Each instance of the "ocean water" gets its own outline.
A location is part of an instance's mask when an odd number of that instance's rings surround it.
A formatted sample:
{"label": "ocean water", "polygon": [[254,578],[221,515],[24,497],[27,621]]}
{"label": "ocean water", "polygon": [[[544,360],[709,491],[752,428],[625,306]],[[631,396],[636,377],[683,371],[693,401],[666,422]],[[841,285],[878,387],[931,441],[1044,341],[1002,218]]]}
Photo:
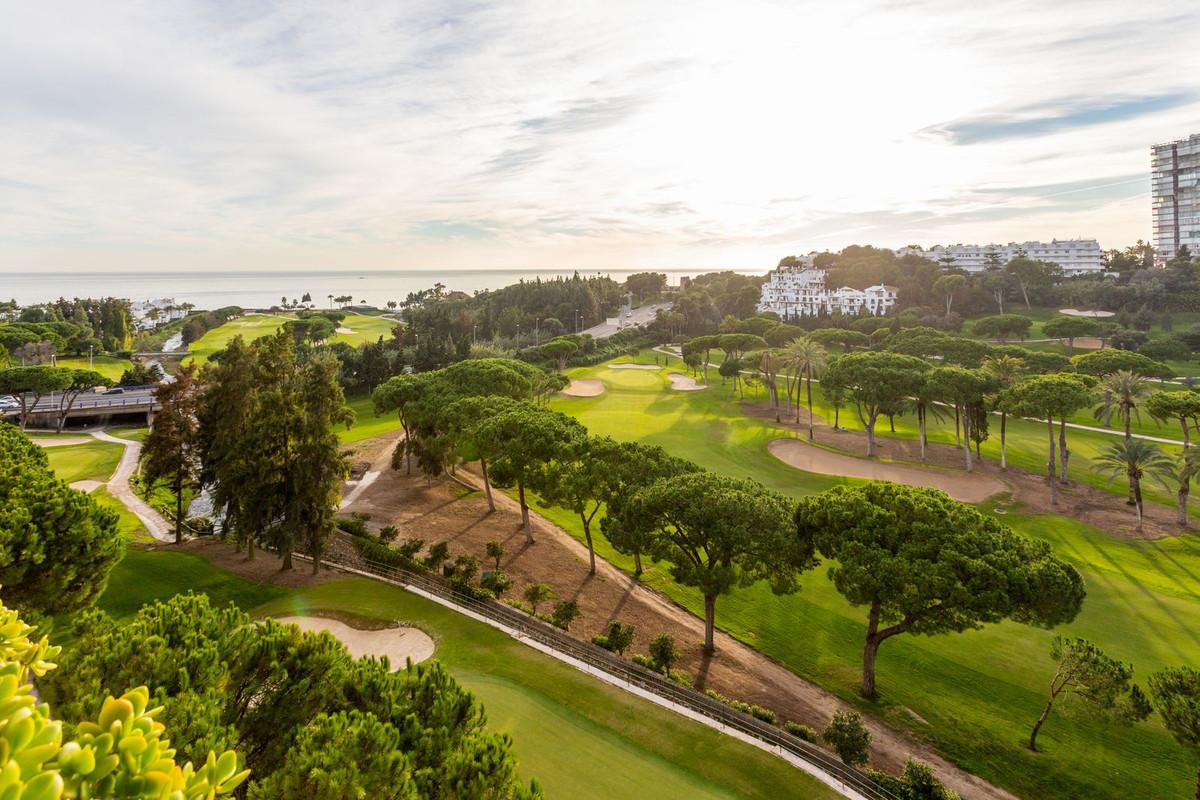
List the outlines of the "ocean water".
{"label": "ocean water", "polygon": [[[471,293],[499,288],[519,281],[572,276],[575,270],[477,270],[313,271],[283,271],[182,273],[176,272],[68,272],[0,273],[0,300],[16,299],[22,305],[50,301],[59,298],[116,296],[136,300],[171,298],[206,310],[231,305],[260,309],[279,304],[283,297],[299,300],[307,291],[318,306],[328,306],[328,295],[352,295],[355,300],[382,308],[390,300],[403,301],[408,293],[428,288],[440,281],[447,289]],[[645,270],[580,271],[581,276],[607,275],[620,282],[631,273]],[[669,284],[677,285],[681,277],[701,274],[694,270],[658,270],[667,274]]]}

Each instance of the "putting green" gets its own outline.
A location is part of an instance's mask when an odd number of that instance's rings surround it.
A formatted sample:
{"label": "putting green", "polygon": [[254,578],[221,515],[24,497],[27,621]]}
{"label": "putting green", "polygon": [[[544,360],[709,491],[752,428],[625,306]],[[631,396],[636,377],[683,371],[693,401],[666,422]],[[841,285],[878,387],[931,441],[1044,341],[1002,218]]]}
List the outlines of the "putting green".
{"label": "putting green", "polygon": [[[1057,798],[1091,797],[1104,798],[1187,796],[1194,787],[1194,764],[1155,719],[1129,727],[1092,718],[1067,702],[1054,712],[1038,741],[1044,752],[1034,755],[1022,746],[1043,704],[1053,665],[1048,653],[1053,633],[1089,637],[1113,656],[1133,663],[1140,682],[1160,667],[1200,663],[1200,540],[1196,534],[1156,541],[1126,541],[1068,518],[1021,515],[1017,509],[1003,518],[1020,532],[1047,540],[1084,575],[1089,595],[1078,620],[1051,633],[1010,622],[965,634],[931,637],[901,636],[884,644],[879,657],[880,702],[869,705],[856,696],[866,612],[848,605],[834,590],[823,567],[804,577],[801,593],[778,598],[763,584],[734,591],[717,602],[717,625],[790,668],[898,726],[910,728],[964,767],[1024,797]],[[594,433],[656,444],[719,473],[753,478],[790,495],[809,494],[847,480],[807,473],[785,466],[768,454],[767,444],[780,435],[772,422],[745,414],[733,392],[711,370],[711,391],[688,393],[671,392],[665,374],[608,369],[602,366],[570,371],[572,379],[604,379],[609,391],[594,398],[555,398],[551,406],[575,416]],[[1036,472],[1044,462],[1044,425],[1017,421],[1009,427],[1009,462]],[[1070,431],[1072,477],[1104,485],[1103,479],[1089,474],[1089,459],[1110,436]],[[703,603],[695,590],[674,583],[663,565],[653,565],[644,580],[699,614]],[[577,517],[555,508],[543,512],[581,539]],[[616,554],[600,535],[599,552],[622,568],[631,569],[631,560]],[[932,440],[953,442],[953,419],[934,426]],[[916,436],[909,419],[897,418],[897,436]],[[998,445],[992,439],[984,444],[984,457],[998,458]],[[853,410],[842,410],[841,424],[858,427]],[[820,402],[816,413],[832,420],[832,410]],[[654,354],[644,353],[638,360],[653,363]]]}

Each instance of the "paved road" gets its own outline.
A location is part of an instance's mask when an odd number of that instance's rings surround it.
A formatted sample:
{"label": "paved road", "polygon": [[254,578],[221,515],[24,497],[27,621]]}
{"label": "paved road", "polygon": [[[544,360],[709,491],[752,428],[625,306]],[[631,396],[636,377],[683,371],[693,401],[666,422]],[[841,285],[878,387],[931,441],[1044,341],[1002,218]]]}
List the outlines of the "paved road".
{"label": "paved road", "polygon": [[[153,401],[153,393],[156,387],[130,387],[120,394],[107,395],[83,393],[76,400],[71,409],[72,412],[88,409],[120,409],[124,407],[144,409]],[[36,405],[30,409],[30,413],[57,413],[62,399],[61,393],[43,396]],[[19,408],[0,408],[0,414],[19,414]]]}
{"label": "paved road", "polygon": [[[653,320],[658,309],[668,310],[673,306],[669,301],[657,304],[647,304],[631,310],[626,306],[622,306],[619,312],[619,320],[625,323],[626,328],[631,325],[643,325]],[[610,325],[605,322],[582,331],[596,339],[608,338],[622,329],[619,325]],[[630,316],[626,318],[626,312],[630,312]]]}

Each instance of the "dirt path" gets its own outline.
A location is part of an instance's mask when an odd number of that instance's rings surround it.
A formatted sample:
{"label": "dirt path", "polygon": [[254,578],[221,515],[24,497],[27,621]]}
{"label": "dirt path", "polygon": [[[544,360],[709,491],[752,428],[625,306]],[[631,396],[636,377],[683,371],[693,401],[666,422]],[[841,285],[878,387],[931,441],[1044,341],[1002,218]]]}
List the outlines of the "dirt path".
{"label": "dirt path", "polygon": [[161,542],[174,542],[173,526],[154,509],[137,495],[129,484],[129,479],[137,468],[142,447],[140,443],[115,437],[103,431],[92,431],[91,436],[99,440],[119,444],[125,448],[116,469],[107,483],[108,492],[125,505],[130,512],[137,516],[150,536]]}
{"label": "dirt path", "polygon": [[593,379],[573,379],[561,392],[563,395],[575,397],[592,397],[602,395],[605,391],[605,387],[601,380]]}
{"label": "dirt path", "polygon": [[[526,546],[517,502],[502,492],[495,492],[497,511],[490,514],[480,491],[463,496],[459,486],[444,479],[429,483],[423,476],[388,470],[346,510],[370,513],[372,529],[394,523],[400,530],[400,539],[418,537],[427,543],[447,542],[452,558],[464,554],[477,556],[487,569],[491,562],[485,556],[487,541],[499,541],[506,551],[500,565],[515,581],[508,595],[517,598],[530,583],[548,582],[561,600],[576,599],[582,614],[569,631],[585,642],[614,619],[635,626],[636,638],[630,653],[646,653],[648,641],[664,631],[675,638],[684,654],[679,666],[694,675],[698,687],[712,687],[725,695],[775,709],[782,717],[818,728],[826,726],[834,711],[849,707],[829,692],[804,679],[750,647],[718,632],[715,657],[702,655],[703,620],[602,559],[597,559],[597,575],[588,575],[586,546],[535,512],[530,514],[536,542]],[[872,763],[897,773],[910,755],[931,764],[946,783],[966,797],[993,800],[1013,800],[1013,796],[960,769],[912,737],[868,719],[873,736]],[[460,477],[481,485],[479,478],[460,469]]]}
{"label": "dirt path", "polygon": [[343,496],[339,507],[343,509],[355,501],[369,486],[375,482],[383,471],[390,468],[394,448],[399,440],[391,441],[381,449],[380,453],[374,458],[365,474],[360,478],[350,491]]}
{"label": "dirt path", "polygon": [[978,503],[1010,489],[1004,482],[992,476],[982,474],[930,469],[893,462],[862,458],[834,452],[812,445],[801,439],[781,438],[771,442],[767,447],[771,454],[788,465],[805,471],[837,476],[889,481],[915,486],[940,489],[961,502]]}
{"label": "dirt path", "polygon": [[277,618],[280,623],[297,625],[303,631],[327,631],[344,644],[352,657],[356,659],[369,655],[376,656],[386,656],[389,660],[392,672],[402,668],[409,658],[415,664],[433,657],[435,649],[434,640],[425,632],[413,627],[396,627],[377,630],[364,630],[352,627],[338,620],[315,616],[289,616]]}

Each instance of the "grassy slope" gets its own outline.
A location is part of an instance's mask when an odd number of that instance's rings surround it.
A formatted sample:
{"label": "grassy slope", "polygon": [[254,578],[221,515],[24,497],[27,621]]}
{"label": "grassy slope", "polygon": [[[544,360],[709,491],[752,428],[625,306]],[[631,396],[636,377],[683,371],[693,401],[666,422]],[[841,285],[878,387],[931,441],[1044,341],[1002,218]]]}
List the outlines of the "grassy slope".
{"label": "grassy slope", "polygon": [[343,425],[337,428],[338,437],[343,444],[349,444],[398,430],[401,426],[397,415],[393,413],[376,416],[370,395],[364,395],[355,397],[347,398],[347,403],[355,414],[355,423],[347,430]]}
{"label": "grassy slope", "polygon": [[[1048,652],[1051,633],[1008,623],[981,631],[932,638],[905,636],[888,642],[881,654],[879,680],[884,699],[876,710],[927,737],[964,766],[1027,797],[1078,797],[1185,796],[1194,777],[1189,760],[1154,720],[1131,729],[1094,720],[1064,704],[1043,730],[1043,753],[1034,757],[1021,745],[1041,707],[1052,667]],[[1200,662],[1200,606],[1200,539],[1193,535],[1156,542],[1127,542],[1070,519],[1009,514],[1005,520],[1021,532],[1049,540],[1059,555],[1073,562],[1086,579],[1090,596],[1079,619],[1056,632],[1092,638],[1113,655],[1134,662],[1139,679],[1166,665]],[[554,406],[580,418],[592,432],[656,443],[721,473],[755,477],[793,496],[817,491],[839,480],[786,468],[765,452],[765,443],[778,435],[768,423],[745,416],[719,381],[706,392],[675,393],[666,388],[664,373],[611,370],[604,366],[573,372],[574,377],[600,377],[609,387],[600,398],[556,399]],[[718,601],[719,626],[855,703],[865,619],[863,610],[850,607],[833,589],[822,570],[806,578],[800,594],[776,598],[761,584]],[[1018,422],[1010,432],[1010,458],[1018,465],[1036,470],[1042,462],[1042,426]],[[660,566],[650,570],[645,580],[697,612],[702,607],[696,591],[676,585]],[[1085,478],[1085,457],[1101,434],[1071,434],[1074,476]],[[550,516],[578,535],[578,522],[568,514],[547,509]],[[602,542],[600,551],[624,568],[631,566]],[[952,441],[953,433],[944,426],[933,437]],[[995,443],[986,443],[984,456],[995,457]],[[842,415],[843,424],[857,423],[852,412]],[[913,722],[905,707],[929,723]],[[897,422],[901,434],[911,434],[901,419]]]}
{"label": "grassy slope", "polygon": [[61,446],[46,448],[50,466],[59,478],[69,483],[82,480],[93,480],[106,481],[116,468],[123,451],[122,445],[98,441],[82,444]]}
{"label": "grassy slope", "polygon": [[[110,356],[95,355],[92,360],[92,364],[90,368],[115,382],[119,380],[124,372],[132,366],[132,362],[127,359],[118,358]],[[88,358],[84,357],[61,357],[57,359],[57,365],[62,368],[89,369]]]}
{"label": "grassy slope", "polygon": [[785,762],[606,685],[518,643],[495,630],[398,589],[365,579],[341,580],[298,591],[252,582],[219,570],[202,557],[184,552],[131,550],[113,572],[99,606],[120,619],[132,615],[142,604],[189,589],[207,593],[215,604],[231,602],[258,615],[308,614],[326,611],[373,620],[400,620],[428,631],[438,643],[437,655],[485,704],[491,729],[511,733],[523,776],[539,778],[549,797],[605,798],[630,795],[636,785],[639,797],[667,799],[684,796],[699,798],[780,797],[832,798],[837,796]]}
{"label": "grassy slope", "polygon": [[370,619],[400,620],[431,632],[438,644],[436,657],[448,665],[457,679],[479,696],[488,712],[490,727],[511,734],[524,776],[539,778],[548,797],[597,798],[635,796],[647,798],[832,797],[831,793],[783,761],[622,692],[520,644],[493,629],[400,590],[361,578],[316,586],[258,609],[261,613],[284,614],[336,611]]}
{"label": "grassy slope", "polygon": [[[191,359],[202,365],[216,352],[222,349],[237,335],[242,335],[247,342],[274,333],[291,315],[253,314],[231,320],[207,332],[189,347],[192,354]],[[340,325],[351,330],[351,334],[337,333],[331,341],[357,345],[367,342],[374,342],[381,336],[387,337],[396,323],[391,320],[351,313]]]}

